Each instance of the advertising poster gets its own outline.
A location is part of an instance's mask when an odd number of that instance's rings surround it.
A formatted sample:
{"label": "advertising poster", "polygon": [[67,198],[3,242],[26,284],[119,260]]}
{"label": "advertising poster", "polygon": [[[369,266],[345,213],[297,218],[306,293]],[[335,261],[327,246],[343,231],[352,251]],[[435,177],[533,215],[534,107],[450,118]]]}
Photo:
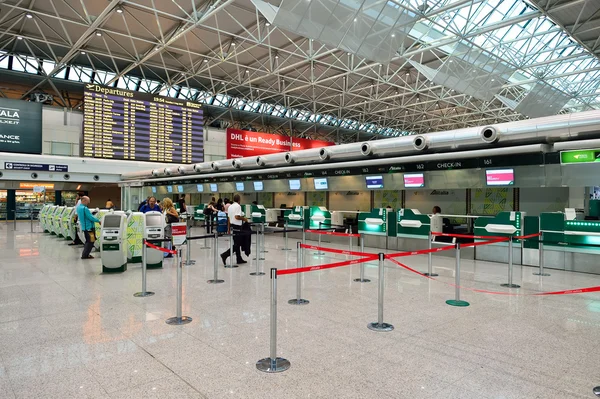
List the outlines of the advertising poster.
{"label": "advertising poster", "polygon": [[38,154],[42,154],[42,104],[38,103],[4,98],[0,98],[0,152]]}
{"label": "advertising poster", "polygon": [[256,156],[284,152],[309,149],[312,148],[320,148],[334,145],[336,143],[317,140],[313,140],[297,138],[292,139],[287,136],[248,131],[228,128],[227,131],[227,159]]}

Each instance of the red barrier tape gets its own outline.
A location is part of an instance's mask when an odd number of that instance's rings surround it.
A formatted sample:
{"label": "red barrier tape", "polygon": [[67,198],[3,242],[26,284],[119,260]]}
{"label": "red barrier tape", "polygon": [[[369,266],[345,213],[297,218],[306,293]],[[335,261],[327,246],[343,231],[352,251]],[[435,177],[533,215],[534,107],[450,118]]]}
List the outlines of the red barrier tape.
{"label": "red barrier tape", "polygon": [[343,250],[330,248],[320,247],[311,245],[301,244],[301,248],[306,249],[318,250],[321,251],[333,253],[345,255],[360,256],[378,256],[373,254],[360,252]]}
{"label": "red barrier tape", "polygon": [[455,245],[449,245],[447,246],[416,251],[408,251],[390,254],[385,255],[386,260],[387,259],[391,259],[397,257],[401,257],[417,255],[421,255],[425,254],[434,253],[447,250],[455,249]]}
{"label": "red barrier tape", "polygon": [[[569,295],[596,292],[600,292],[600,286],[596,286],[583,288],[565,290],[548,292],[534,293],[527,294],[507,292],[494,291],[458,286],[459,288],[473,292],[496,295],[513,296],[539,296],[562,295]],[[424,274],[406,265],[405,265],[394,259],[390,259],[391,262],[411,272],[421,276],[453,287],[457,287],[456,284],[444,282]]]}
{"label": "red barrier tape", "polygon": [[148,247],[165,253],[173,254],[177,255],[177,251],[175,250],[171,250],[166,248],[160,247],[150,243],[151,242],[144,241],[144,242]]}
{"label": "red barrier tape", "polygon": [[378,258],[378,255],[371,255],[370,257],[366,257],[361,259],[351,260],[334,263],[324,265],[303,267],[302,268],[288,269],[278,270],[276,275],[283,275],[301,273],[307,272],[327,269],[340,267],[358,264],[379,259]]}
{"label": "red barrier tape", "polygon": [[323,235],[339,236],[348,237],[360,237],[360,234],[347,233],[333,232],[328,231],[312,230],[305,230],[306,233],[320,234]]}

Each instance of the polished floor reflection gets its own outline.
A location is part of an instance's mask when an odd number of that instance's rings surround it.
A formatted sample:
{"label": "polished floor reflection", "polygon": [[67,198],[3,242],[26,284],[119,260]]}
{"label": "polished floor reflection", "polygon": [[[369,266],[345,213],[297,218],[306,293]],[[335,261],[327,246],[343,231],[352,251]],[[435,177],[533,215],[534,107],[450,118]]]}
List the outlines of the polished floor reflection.
{"label": "polished floor reflection", "polygon": [[[132,295],[141,289],[141,265],[131,265],[124,274],[101,274],[101,260],[79,260],[80,249],[67,246],[67,242],[48,235],[29,232],[29,225],[0,225],[0,397],[5,398],[343,398],[591,398],[593,386],[600,385],[600,294],[541,297],[492,295],[463,291],[462,297],[472,305],[465,308],[449,307],[444,301],[454,297],[453,279],[454,259],[435,258],[434,265],[440,281],[430,281],[386,263],[384,322],[393,324],[396,330],[382,334],[368,330],[366,324],[377,320],[377,261],[367,264],[366,275],[372,283],[356,283],[358,265],[303,274],[303,297],[311,301],[307,306],[289,306],[287,300],[295,297],[296,276],[279,276],[279,355],[291,360],[291,368],[282,374],[265,374],[255,370],[256,361],[269,355],[269,276],[250,277],[254,262],[235,269],[218,268],[225,284],[207,285],[213,273],[212,250],[200,249],[201,242],[193,242],[192,252],[197,264],[183,269],[183,314],[193,317],[193,323],[183,326],[168,326],[164,320],[175,315],[176,275],[175,260],[166,260],[163,269],[148,271],[148,288],[157,295],[138,299]],[[527,293],[600,285],[600,276],[551,271],[551,277],[533,277],[531,268],[515,267],[515,282],[523,286],[518,292]],[[465,286],[498,291],[507,278],[506,265],[483,262],[462,261],[462,282]],[[260,268],[291,268],[296,266],[296,251],[282,251],[283,238],[268,235],[266,259]],[[344,255],[318,256],[306,251],[307,264],[316,265],[346,259]],[[425,256],[402,259],[408,265],[425,272]]]}

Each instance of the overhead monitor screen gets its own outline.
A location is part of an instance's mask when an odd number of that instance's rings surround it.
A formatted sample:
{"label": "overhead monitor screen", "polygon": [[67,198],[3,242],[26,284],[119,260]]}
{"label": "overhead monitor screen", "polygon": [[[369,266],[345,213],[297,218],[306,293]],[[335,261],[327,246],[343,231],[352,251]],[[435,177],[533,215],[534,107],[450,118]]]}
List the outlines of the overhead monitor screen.
{"label": "overhead monitor screen", "polygon": [[404,184],[405,188],[421,188],[425,186],[424,178],[424,174],[422,173],[419,173],[415,174],[405,174],[404,177]]}
{"label": "overhead monitor screen", "polygon": [[183,193],[184,191],[184,189],[182,185],[178,185],[177,188],[179,193]]}
{"label": "overhead monitor screen", "polygon": [[156,187],[152,187],[152,193],[156,194],[155,193],[157,192],[157,188]]}
{"label": "overhead monitor screen", "polygon": [[216,184],[210,184],[210,189],[212,193],[217,193],[218,191],[218,185]]}
{"label": "overhead monitor screen", "polygon": [[148,227],[161,227],[163,223],[164,217],[162,214],[147,214],[145,215],[146,225]]}
{"label": "overhead monitor screen", "polygon": [[202,184],[198,184],[197,187],[197,192],[203,192],[204,190],[204,186]]}
{"label": "overhead monitor screen", "polygon": [[236,182],[236,190],[239,191],[244,191],[244,183],[242,182]]}
{"label": "overhead monitor screen", "polygon": [[290,191],[296,191],[301,189],[301,181],[298,179],[291,179],[293,180],[289,180],[289,187]]}
{"label": "overhead monitor screen", "polygon": [[486,170],[486,181],[488,186],[505,186],[514,185],[514,169],[498,169],[496,170]]}
{"label": "overhead monitor screen", "polygon": [[264,186],[262,181],[256,181],[252,183],[254,184],[254,190],[257,191],[262,191],[264,190]]}
{"label": "overhead monitor screen", "polygon": [[111,215],[106,215],[104,218],[103,228],[120,228],[121,226],[121,216]]}
{"label": "overhead monitor screen", "polygon": [[173,187],[171,186],[167,186],[167,189],[168,193],[173,193]]}
{"label": "overhead monitor screen", "polygon": [[366,181],[366,185],[367,189],[380,189],[384,188],[383,180],[383,176],[367,176],[365,177]]}
{"label": "overhead monitor screen", "polygon": [[328,183],[327,178],[315,178],[314,181],[314,186],[316,190],[327,190],[328,188]]}
{"label": "overhead monitor screen", "polygon": [[203,141],[203,111],[200,104],[189,101],[92,84],[86,84],[84,90],[84,110],[82,156],[87,157],[187,164],[203,162],[204,156]]}

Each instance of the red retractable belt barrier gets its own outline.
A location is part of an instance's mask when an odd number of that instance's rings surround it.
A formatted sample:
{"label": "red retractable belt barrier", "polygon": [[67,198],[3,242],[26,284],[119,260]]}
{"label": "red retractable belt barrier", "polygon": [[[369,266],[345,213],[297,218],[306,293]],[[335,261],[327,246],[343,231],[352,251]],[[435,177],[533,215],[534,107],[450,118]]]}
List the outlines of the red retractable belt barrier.
{"label": "red retractable belt barrier", "polygon": [[344,250],[329,248],[314,246],[313,245],[301,244],[301,248],[306,249],[318,250],[321,251],[333,253],[345,255],[360,256],[373,256],[374,254],[360,252]]}
{"label": "red retractable belt barrier", "polygon": [[390,254],[385,255],[385,259],[390,259],[398,257],[403,257],[416,255],[420,255],[439,252],[447,250],[455,249],[455,245],[449,245],[447,246],[441,247],[415,251],[409,251],[401,252]]}
{"label": "red retractable belt barrier", "polygon": [[306,233],[320,234],[325,235],[337,236],[348,237],[360,237],[360,234],[348,233],[333,232],[329,231],[315,230],[305,230]]}
{"label": "red retractable belt barrier", "polygon": [[[537,293],[530,293],[526,294],[518,293],[495,291],[459,286],[459,288],[473,292],[496,295],[513,296],[539,296],[562,295],[568,295],[585,293],[596,292],[600,292],[600,286],[596,286],[583,288]],[[437,281],[456,288],[456,284],[441,281],[435,278],[426,275],[394,259],[388,259],[393,263],[411,272],[431,280]]]}
{"label": "red retractable belt barrier", "polygon": [[327,269],[340,267],[352,265],[372,261],[378,259],[378,255],[371,255],[370,257],[366,257],[361,259],[350,260],[339,262],[324,265],[301,267],[303,268],[286,269],[278,270],[276,275],[283,275],[301,273],[307,272]]}
{"label": "red retractable belt barrier", "polygon": [[158,246],[155,245],[147,241],[144,241],[145,245],[149,247],[150,248],[166,253],[173,254],[177,255],[177,251],[176,250],[172,250]]}

